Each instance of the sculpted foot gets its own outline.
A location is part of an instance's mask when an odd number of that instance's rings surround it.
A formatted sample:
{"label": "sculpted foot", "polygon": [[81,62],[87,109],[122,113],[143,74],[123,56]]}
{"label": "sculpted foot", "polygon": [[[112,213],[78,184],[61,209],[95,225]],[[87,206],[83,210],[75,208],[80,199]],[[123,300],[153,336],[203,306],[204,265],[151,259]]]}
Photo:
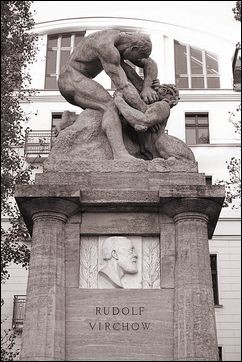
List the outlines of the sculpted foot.
{"label": "sculpted foot", "polygon": [[176,158],[174,157],[169,157],[166,161],[169,166],[171,166],[175,164],[176,160]]}

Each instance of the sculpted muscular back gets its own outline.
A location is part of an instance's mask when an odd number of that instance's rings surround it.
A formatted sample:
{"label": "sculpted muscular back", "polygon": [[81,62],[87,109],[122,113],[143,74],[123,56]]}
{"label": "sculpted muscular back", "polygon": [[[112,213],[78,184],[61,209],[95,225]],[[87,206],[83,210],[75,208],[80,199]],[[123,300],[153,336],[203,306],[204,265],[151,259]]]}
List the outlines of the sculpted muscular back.
{"label": "sculpted muscular back", "polygon": [[[102,127],[110,143],[113,153],[114,158],[133,158],[126,150],[123,142],[121,124],[116,107],[110,94],[97,82],[93,78],[104,70],[111,79],[118,90],[122,90],[123,95],[127,102],[134,107],[142,111],[142,103],[140,97],[147,103],[154,102],[157,98],[157,94],[152,87],[152,83],[157,77],[157,68],[156,64],[149,56],[151,52],[152,45],[149,39],[146,35],[138,33],[127,33],[116,30],[108,30],[94,33],[82,39],[73,52],[66,64],[62,69],[58,82],[60,92],[68,102],[84,109],[87,108],[103,111]],[[143,88],[139,94],[136,89],[130,82],[125,72],[126,66],[125,59],[144,69],[144,77]]]}

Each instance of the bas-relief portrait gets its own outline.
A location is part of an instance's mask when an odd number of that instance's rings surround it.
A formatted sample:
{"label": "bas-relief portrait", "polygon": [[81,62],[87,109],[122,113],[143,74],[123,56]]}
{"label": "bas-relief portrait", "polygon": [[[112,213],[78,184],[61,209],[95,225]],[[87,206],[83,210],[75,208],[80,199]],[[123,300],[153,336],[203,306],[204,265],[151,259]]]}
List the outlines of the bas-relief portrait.
{"label": "bas-relief portrait", "polygon": [[101,237],[97,238],[89,237],[82,237],[80,245],[80,288],[97,288],[108,289],[112,288],[127,289],[129,288],[142,289],[160,288],[160,248],[159,239],[155,237],[136,237],[112,236],[110,237]]}

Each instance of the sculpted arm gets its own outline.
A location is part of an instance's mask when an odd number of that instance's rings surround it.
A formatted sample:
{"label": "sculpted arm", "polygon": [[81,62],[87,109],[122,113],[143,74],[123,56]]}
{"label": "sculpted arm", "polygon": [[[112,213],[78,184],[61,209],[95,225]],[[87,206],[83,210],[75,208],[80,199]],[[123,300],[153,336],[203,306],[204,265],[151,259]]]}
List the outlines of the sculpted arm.
{"label": "sculpted arm", "polygon": [[103,69],[113,82],[117,90],[117,91],[121,91],[124,98],[131,106],[138,109],[143,110],[143,103],[140,98],[140,96],[135,87],[129,82],[124,70],[121,65],[121,60],[120,55],[117,49],[114,45],[100,45],[97,53],[100,61],[101,61]]}
{"label": "sculpted arm", "polygon": [[143,100],[147,103],[152,103],[158,100],[159,100],[157,93],[152,87],[153,82],[157,79],[158,71],[156,63],[153,59],[149,58],[143,58],[145,59],[140,59],[134,62],[133,63],[137,66],[143,68],[144,72],[144,79],[142,89],[140,95]]}

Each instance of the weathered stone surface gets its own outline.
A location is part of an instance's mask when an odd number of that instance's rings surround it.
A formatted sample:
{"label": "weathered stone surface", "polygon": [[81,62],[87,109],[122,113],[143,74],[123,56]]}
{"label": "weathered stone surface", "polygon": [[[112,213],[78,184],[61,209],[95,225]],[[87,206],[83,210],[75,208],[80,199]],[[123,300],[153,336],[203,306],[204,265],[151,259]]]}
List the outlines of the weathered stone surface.
{"label": "weathered stone surface", "polygon": [[84,168],[82,172],[46,172],[42,174],[36,174],[36,184],[41,185],[66,185],[71,184],[76,185],[81,189],[111,189],[152,190],[156,190],[160,187],[172,185],[205,185],[205,174],[179,172],[175,173],[163,172],[148,172],[145,168],[139,172],[133,172],[132,167],[129,171],[124,167],[119,169],[119,171],[113,172],[99,172],[89,171]]}
{"label": "weathered stone surface", "polygon": [[[197,172],[197,164],[193,161],[172,158],[167,160],[158,157],[150,161],[144,160],[140,158],[129,160],[113,160],[112,152],[107,139],[101,127],[101,113],[93,110],[86,110],[78,116],[76,121],[72,125],[61,131],[57,138],[47,159],[44,163],[44,170],[51,172],[57,171],[62,172],[84,171],[89,172],[93,171],[98,172],[115,172],[123,170],[135,172],[140,171],[163,172]],[[124,140],[131,155],[135,156],[137,153],[137,146],[126,136]],[[176,143],[183,143],[179,139]],[[172,153],[175,154],[175,149]]]}
{"label": "weathered stone surface", "polygon": [[[122,234],[126,235],[131,234],[140,235],[155,234],[159,234],[159,228],[158,215],[155,213],[119,213],[84,213],[82,218],[81,231],[82,234],[99,234],[97,235]],[[166,217],[163,218],[166,220]]]}
{"label": "weathered stone surface", "polygon": [[174,354],[175,360],[207,360],[214,361],[218,360],[218,354],[214,308],[209,252],[207,234],[207,225],[208,217],[200,213],[185,212],[174,216],[176,232],[176,253],[175,276],[175,296],[174,319],[174,329],[175,347]]}
{"label": "weathered stone surface", "polygon": [[82,112],[73,124],[60,132],[54,144],[46,162],[44,164],[45,170],[53,168],[57,170],[62,170],[61,162],[66,160],[68,162],[78,162],[82,160],[90,160],[90,156],[94,160],[113,160],[111,148],[107,140],[107,138],[101,127],[101,123],[102,113],[100,112],[88,109]]}
{"label": "weathered stone surface", "polygon": [[[167,360],[173,360],[173,290],[116,290],[94,290],[88,289],[67,288],[66,303],[67,307],[66,314],[66,361],[81,360],[115,360],[119,361],[156,360],[160,361]],[[114,316],[100,315],[95,315],[95,306],[104,307],[102,306],[135,307],[144,307],[144,312],[140,315],[118,315]],[[89,324],[91,322],[93,326],[95,322],[110,323],[129,323],[129,330],[98,330],[95,326],[92,331]],[[148,330],[144,330],[140,329],[136,331],[131,329],[131,323],[150,323]]]}
{"label": "weathered stone surface", "polygon": [[64,261],[65,257],[64,240],[64,223],[66,219],[64,215],[60,216],[45,212],[42,216],[40,212],[35,218],[35,223],[33,231],[31,257],[27,291],[26,308],[26,317],[24,325],[22,343],[21,360],[36,360],[41,357],[45,360],[54,360],[65,361],[65,265]]}
{"label": "weathered stone surface", "polygon": [[[40,213],[44,214],[47,218],[49,214],[54,218],[57,217],[57,219],[62,215],[66,218],[77,212],[80,208],[80,197],[76,196],[64,197],[51,197],[52,191],[46,188],[41,190],[35,185],[25,185],[20,187],[16,193],[16,200],[20,211],[25,221],[27,227],[30,234],[32,234],[33,222],[33,218]],[[27,190],[33,191],[32,195],[27,197],[23,197],[23,194],[27,192]],[[46,196],[41,197],[42,193]],[[31,196],[34,194],[40,196]],[[47,195],[49,190],[49,198]],[[80,192],[76,193],[80,195]]]}
{"label": "weathered stone surface", "polygon": [[79,287],[79,266],[80,256],[79,258],[80,252],[80,225],[81,217],[78,223],[67,222],[65,229],[65,275],[66,287]]}
{"label": "weathered stone surface", "polygon": [[187,212],[195,212],[202,213],[208,216],[208,238],[211,239],[219,217],[223,203],[224,199],[224,188],[219,186],[183,186],[179,187],[165,187],[159,191],[160,199],[162,206],[161,208],[164,213],[172,217],[180,213]]}

